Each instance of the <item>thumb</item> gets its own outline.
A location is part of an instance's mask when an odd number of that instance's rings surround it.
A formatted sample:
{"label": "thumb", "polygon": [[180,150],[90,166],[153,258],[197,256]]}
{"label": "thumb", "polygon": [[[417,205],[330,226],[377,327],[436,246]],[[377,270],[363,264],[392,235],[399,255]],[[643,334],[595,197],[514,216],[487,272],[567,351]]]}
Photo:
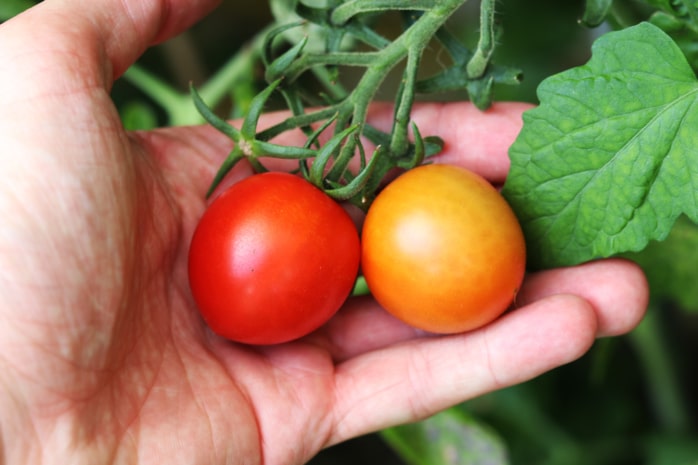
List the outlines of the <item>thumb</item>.
{"label": "thumb", "polygon": [[[183,31],[215,8],[221,0],[46,0],[2,25],[0,29],[0,62],[13,63],[4,58],[14,58],[38,52],[44,54],[49,51],[68,52],[80,57],[87,68],[94,63],[103,71],[107,86],[127,69],[149,46],[167,39]],[[13,57],[2,56],[9,54]]]}

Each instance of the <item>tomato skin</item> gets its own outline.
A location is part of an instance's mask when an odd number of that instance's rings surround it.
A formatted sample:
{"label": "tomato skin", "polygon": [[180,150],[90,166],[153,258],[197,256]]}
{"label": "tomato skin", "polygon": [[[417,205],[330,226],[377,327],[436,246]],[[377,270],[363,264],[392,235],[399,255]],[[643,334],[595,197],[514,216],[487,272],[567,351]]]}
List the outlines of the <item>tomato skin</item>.
{"label": "tomato skin", "polygon": [[471,330],[489,323],[503,313],[513,301],[525,273],[525,243],[521,228],[511,208],[495,188],[479,175],[455,166],[433,164],[417,167],[401,175],[380,192],[368,212],[362,231],[362,267],[368,286],[376,300],[390,313],[414,327],[437,333],[456,333]]}
{"label": "tomato skin", "polygon": [[358,270],[360,255],[358,231],[348,214],[332,199],[304,179],[287,173],[270,172],[252,176],[235,184],[213,201],[200,220],[191,242],[188,268],[191,291],[203,318],[214,332],[230,340],[251,344],[276,344],[299,338],[320,327],[338,310],[351,292]]}

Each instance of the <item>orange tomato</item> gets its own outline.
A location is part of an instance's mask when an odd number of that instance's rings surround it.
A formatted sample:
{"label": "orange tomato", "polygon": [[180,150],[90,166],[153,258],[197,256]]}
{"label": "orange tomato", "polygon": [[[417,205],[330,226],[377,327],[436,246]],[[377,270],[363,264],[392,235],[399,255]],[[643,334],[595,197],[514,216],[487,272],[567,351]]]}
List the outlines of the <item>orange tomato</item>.
{"label": "orange tomato", "polygon": [[508,204],[495,188],[482,177],[463,168],[447,165],[431,164],[409,170],[392,182],[378,195],[367,214],[362,232],[362,269],[371,293],[386,310],[410,325],[430,332],[453,333],[468,331],[487,324],[502,314],[511,304],[523,280],[526,255],[524,238],[518,221]]}

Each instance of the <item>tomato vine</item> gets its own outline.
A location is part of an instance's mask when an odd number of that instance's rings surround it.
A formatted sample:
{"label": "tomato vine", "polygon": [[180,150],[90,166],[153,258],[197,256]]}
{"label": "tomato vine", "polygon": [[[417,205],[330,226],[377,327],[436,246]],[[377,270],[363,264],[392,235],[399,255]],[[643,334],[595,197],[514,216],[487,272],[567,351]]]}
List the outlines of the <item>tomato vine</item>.
{"label": "tomato vine", "polygon": [[[442,149],[442,141],[437,137],[423,135],[409,117],[417,94],[428,94],[466,88],[473,102],[483,109],[491,104],[494,83],[518,83],[519,71],[495,66],[490,62],[495,45],[496,26],[493,0],[482,0],[481,5],[481,33],[475,50],[471,51],[447,29],[446,22],[466,0],[419,0],[345,1],[334,0],[321,7],[309,6],[300,2],[293,3],[297,20],[281,23],[266,34],[262,48],[262,54],[268,86],[254,97],[240,129],[233,127],[209,108],[193,86],[191,90],[197,109],[208,122],[233,140],[235,144],[213,181],[209,194],[239,160],[247,159],[258,173],[266,170],[262,158],[273,157],[298,160],[298,170],[307,179],[335,199],[348,201],[366,210],[374,197],[382,179],[393,168],[411,169]],[[368,110],[383,82],[402,63],[402,82],[396,92],[393,125],[390,131],[381,131],[367,123]],[[451,58],[451,65],[435,75],[423,79],[419,77],[421,59],[435,38]],[[276,92],[282,96],[291,116],[276,125],[260,130],[257,124],[270,98]],[[382,15],[393,11],[401,16],[403,27],[400,34],[393,38],[384,37],[375,27]],[[297,147],[275,144],[272,139],[283,133],[300,129],[306,134],[306,144]],[[351,91],[340,81],[339,70],[348,67],[365,69]],[[287,34],[301,28],[305,32],[295,44],[288,45]],[[367,155],[362,137],[375,147],[371,156]],[[358,155],[359,171],[350,170],[350,163]],[[306,74],[313,76],[312,91],[306,84]],[[321,136],[328,141],[321,145]]]}

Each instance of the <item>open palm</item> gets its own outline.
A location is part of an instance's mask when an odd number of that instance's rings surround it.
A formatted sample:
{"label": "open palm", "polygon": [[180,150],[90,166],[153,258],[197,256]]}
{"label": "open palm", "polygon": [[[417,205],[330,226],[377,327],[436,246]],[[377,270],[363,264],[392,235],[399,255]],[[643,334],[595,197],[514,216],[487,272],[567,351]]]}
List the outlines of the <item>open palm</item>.
{"label": "open palm", "polygon": [[[298,342],[261,348],[232,344],[210,333],[198,316],[187,286],[186,261],[188,242],[205,205],[204,193],[229,143],[209,127],[164,129],[147,133],[125,133],[108,94],[113,80],[149,45],[173,35],[210,10],[216,1],[96,1],[49,0],[0,27],[0,126],[3,180],[0,190],[0,319],[0,463],[65,463],[300,464],[326,446],[383,427],[423,417],[478,394],[528,379],[582,355],[597,336],[629,331],[643,314],[647,290],[641,272],[624,261],[607,261],[530,276],[522,290],[517,310],[484,329],[459,336],[425,337],[388,316],[369,298],[352,299],[323,329]],[[413,115],[424,131],[441,134],[447,144],[442,160],[468,166],[498,182],[507,172],[506,148],[518,130],[522,105],[506,104],[482,114],[468,105],[421,105]],[[374,123],[391,118],[389,108],[375,108]],[[231,175],[229,183],[251,173],[241,164]]]}

